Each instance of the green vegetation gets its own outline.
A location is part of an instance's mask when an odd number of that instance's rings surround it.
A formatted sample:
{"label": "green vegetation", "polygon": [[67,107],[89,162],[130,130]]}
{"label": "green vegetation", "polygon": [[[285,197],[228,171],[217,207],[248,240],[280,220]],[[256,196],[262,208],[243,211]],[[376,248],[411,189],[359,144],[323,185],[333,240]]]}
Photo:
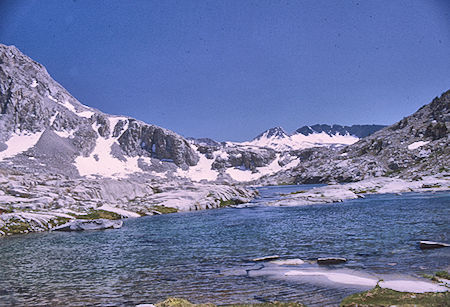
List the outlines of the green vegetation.
{"label": "green vegetation", "polygon": [[8,208],[0,208],[0,214],[3,214],[10,213],[14,212],[14,209],[13,211],[10,207]]}
{"label": "green vegetation", "polygon": [[439,271],[434,274],[435,275],[426,274],[422,274],[422,277],[429,279],[436,282],[440,282],[439,278],[441,278],[445,279],[450,280],[450,274],[446,271]]}
{"label": "green vegetation", "polygon": [[178,212],[178,209],[172,207],[168,207],[161,205],[156,205],[152,207],[154,210],[160,212],[158,213],[165,214],[174,213]]}
{"label": "green vegetation", "polygon": [[349,190],[356,194],[361,194],[372,193],[376,193],[377,191],[378,190],[374,188],[365,190],[359,190],[351,188]]}
{"label": "green vegetation", "polygon": [[303,307],[304,305],[299,303],[293,302],[284,302],[286,303],[280,302],[269,302],[267,303],[247,304],[238,304],[228,305],[226,306],[239,307]]}
{"label": "green vegetation", "polygon": [[0,228],[0,231],[4,233],[6,235],[11,235],[15,234],[28,233],[29,231],[30,226],[29,224],[18,219],[13,219],[6,225],[4,227]]}
{"label": "green vegetation", "polygon": [[162,193],[163,192],[162,189],[161,189],[158,187],[151,187],[151,188],[155,194],[158,193]]}
{"label": "green vegetation", "polygon": [[184,299],[178,298],[169,298],[164,301],[156,304],[157,307],[191,307],[195,306],[200,307],[212,307],[216,305],[211,304],[193,304],[188,301]]}
{"label": "green vegetation", "polygon": [[442,306],[449,306],[450,298],[450,292],[441,292],[435,293],[431,292],[425,293],[416,293],[400,292],[389,289],[383,289],[377,285],[374,289],[346,297],[340,304],[341,307],[360,306],[389,306],[393,305],[400,306],[421,306],[425,307]]}
{"label": "green vegetation", "polygon": [[306,193],[308,191],[304,190],[298,190],[300,191],[295,191],[290,193],[282,194],[279,195],[281,196],[288,196],[302,193]]}
{"label": "green vegetation", "polygon": [[235,199],[231,199],[227,200],[219,199],[219,206],[220,208],[229,206],[236,205],[242,203],[239,200]]}
{"label": "green vegetation", "polygon": [[70,219],[68,218],[61,217],[57,217],[57,218],[50,220],[49,223],[50,228],[56,227],[57,226],[62,225],[70,221]]}
{"label": "green vegetation", "polygon": [[436,275],[437,277],[445,279],[450,280],[450,273],[449,273],[446,271],[439,271],[435,273],[435,277]]}
{"label": "green vegetation", "polygon": [[425,274],[420,275],[425,278],[429,279],[436,282],[439,282],[439,280],[435,275]]}
{"label": "green vegetation", "polygon": [[[157,307],[215,307],[218,305],[210,304],[194,304],[184,299],[178,298],[169,298],[164,301],[156,304]],[[223,306],[236,307],[301,307],[305,305],[293,302],[288,303],[276,302],[270,302],[268,303],[246,304],[235,304],[225,305]]]}
{"label": "green vegetation", "polygon": [[73,215],[78,219],[104,219],[117,220],[122,218],[122,216],[116,213],[103,210],[92,210],[88,213],[83,215]]}
{"label": "green vegetation", "polygon": [[439,188],[442,186],[438,184],[433,185],[429,184],[424,184],[423,183],[422,188]]}

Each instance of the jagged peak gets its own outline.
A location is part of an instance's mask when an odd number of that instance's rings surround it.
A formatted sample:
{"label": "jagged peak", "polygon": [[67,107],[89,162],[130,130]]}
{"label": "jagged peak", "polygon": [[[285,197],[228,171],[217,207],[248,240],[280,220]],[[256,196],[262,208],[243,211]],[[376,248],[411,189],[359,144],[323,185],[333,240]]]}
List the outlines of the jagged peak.
{"label": "jagged peak", "polygon": [[289,137],[289,135],[282,127],[278,126],[266,130],[253,139],[254,140],[258,140],[264,137],[267,138],[282,138]]}
{"label": "jagged peak", "polygon": [[376,125],[372,124],[368,125],[355,125],[347,126],[336,124],[329,125],[327,124],[317,124],[309,126],[303,126],[296,130],[296,134],[302,134],[306,136],[317,133],[325,133],[331,136],[336,135],[349,135],[361,138],[368,136],[381,129],[387,127],[384,125]]}

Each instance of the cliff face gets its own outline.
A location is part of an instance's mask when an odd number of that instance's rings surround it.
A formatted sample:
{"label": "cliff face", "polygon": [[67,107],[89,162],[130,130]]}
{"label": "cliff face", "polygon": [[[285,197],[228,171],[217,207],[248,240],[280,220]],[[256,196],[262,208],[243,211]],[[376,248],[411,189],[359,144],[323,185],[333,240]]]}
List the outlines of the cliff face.
{"label": "cliff face", "polygon": [[[51,78],[44,67],[21,53],[16,47],[0,45],[0,159],[20,159],[24,154],[40,160],[55,159],[60,166],[52,171],[64,170],[67,175],[76,175],[78,170],[72,166],[78,157],[91,157],[99,163],[102,157],[94,154],[96,147],[108,145],[106,152],[108,158],[124,161],[130,158],[143,158],[153,162],[147,164],[147,170],[152,168],[151,164],[164,159],[174,163],[177,167],[186,168],[197,164],[198,156],[185,139],[172,131],[127,117],[109,115],[83,105],[67,92],[64,88]],[[12,151],[14,144],[25,143],[29,141],[29,147],[19,152]],[[66,167],[60,168],[65,161]]]}

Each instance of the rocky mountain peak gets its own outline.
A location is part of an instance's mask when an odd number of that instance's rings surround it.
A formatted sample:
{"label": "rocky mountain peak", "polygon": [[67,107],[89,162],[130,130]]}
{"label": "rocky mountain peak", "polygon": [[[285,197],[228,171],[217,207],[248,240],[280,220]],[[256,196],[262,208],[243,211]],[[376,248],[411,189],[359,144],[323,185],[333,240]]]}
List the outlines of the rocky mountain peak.
{"label": "rocky mountain peak", "polygon": [[289,137],[289,136],[282,127],[277,126],[269,129],[263,132],[253,139],[254,140],[258,140],[262,138],[282,138]]}
{"label": "rocky mountain peak", "polygon": [[296,134],[302,134],[306,136],[316,133],[325,133],[330,136],[339,135],[343,136],[348,135],[354,136],[360,138],[364,138],[387,126],[382,125],[360,125],[344,126],[335,124],[331,125],[325,124],[317,124],[310,126],[303,126],[296,130]]}

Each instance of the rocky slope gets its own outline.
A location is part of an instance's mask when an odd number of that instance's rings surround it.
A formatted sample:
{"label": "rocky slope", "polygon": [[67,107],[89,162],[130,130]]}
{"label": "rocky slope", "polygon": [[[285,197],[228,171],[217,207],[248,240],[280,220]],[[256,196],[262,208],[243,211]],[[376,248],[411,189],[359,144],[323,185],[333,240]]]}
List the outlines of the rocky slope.
{"label": "rocky slope", "polygon": [[[53,172],[71,176],[92,174],[121,176],[138,171],[146,171],[152,164],[158,164],[152,168],[158,171],[166,168],[159,165],[162,160],[169,161],[176,166],[184,169],[197,164],[199,157],[186,140],[172,131],[123,116],[112,116],[82,105],[61,86],[51,78],[43,66],[35,62],[23,54],[16,47],[0,45],[0,160],[4,163],[22,165],[37,169],[42,162]],[[104,168],[109,162],[109,169]]]}
{"label": "rocky slope", "polygon": [[325,125],[315,125],[310,127],[306,126],[299,129],[294,134],[290,135],[281,127],[277,127],[266,130],[251,141],[245,142],[219,142],[209,139],[188,139],[200,154],[202,163],[197,167],[200,178],[225,182],[245,182],[259,179],[264,176],[272,175],[278,172],[282,172],[297,165],[305,154],[301,150],[307,148],[316,148],[311,150],[322,150],[317,148],[336,148],[357,142],[360,137],[368,135],[384,127],[379,125],[363,125],[345,126],[335,125],[331,126]]}

